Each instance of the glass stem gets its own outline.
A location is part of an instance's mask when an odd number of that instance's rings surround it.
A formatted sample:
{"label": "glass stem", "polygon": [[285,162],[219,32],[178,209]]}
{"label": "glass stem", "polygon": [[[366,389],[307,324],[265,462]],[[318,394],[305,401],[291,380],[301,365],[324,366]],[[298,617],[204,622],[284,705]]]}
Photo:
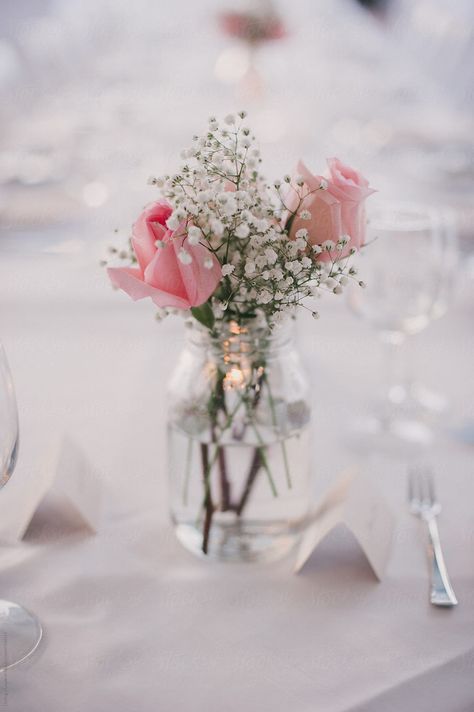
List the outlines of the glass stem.
{"label": "glass stem", "polygon": [[403,336],[399,338],[385,338],[381,340],[384,346],[383,354],[385,378],[385,396],[392,405],[400,405],[408,396],[411,390],[412,378],[412,361],[411,344],[406,343],[409,339]]}

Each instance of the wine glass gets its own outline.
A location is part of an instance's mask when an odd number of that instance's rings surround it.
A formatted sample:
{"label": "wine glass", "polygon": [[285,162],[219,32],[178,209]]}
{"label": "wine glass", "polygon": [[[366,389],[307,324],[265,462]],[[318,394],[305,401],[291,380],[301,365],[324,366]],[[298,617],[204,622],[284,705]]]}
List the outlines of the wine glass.
{"label": "wine glass", "polygon": [[390,440],[422,444],[430,443],[432,436],[428,414],[443,409],[443,399],[412,379],[407,362],[407,349],[414,335],[425,329],[431,321],[445,313],[451,297],[456,263],[455,233],[451,216],[433,208],[411,203],[392,203],[376,207],[368,220],[366,246],[361,252],[360,269],[368,286],[365,290],[350,289],[349,301],[354,311],[372,324],[385,348],[384,363],[387,374],[387,384],[372,414],[358,424],[363,433],[377,436],[381,445],[385,436]]}
{"label": "wine glass", "polygon": [[[42,630],[41,625],[35,616],[18,604],[4,600],[0,600],[0,670],[5,670],[23,661],[35,651],[42,637]],[[18,415],[13,384],[6,356],[2,345],[0,343],[0,489],[6,484],[13,473],[18,453],[19,437]]]}

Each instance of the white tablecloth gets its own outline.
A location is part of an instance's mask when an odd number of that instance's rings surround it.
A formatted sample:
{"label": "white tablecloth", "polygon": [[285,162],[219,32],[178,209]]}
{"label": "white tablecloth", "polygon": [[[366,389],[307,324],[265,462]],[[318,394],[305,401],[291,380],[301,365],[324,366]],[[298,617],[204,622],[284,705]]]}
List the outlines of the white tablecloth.
{"label": "white tablecloth", "polygon": [[41,253],[41,236],[3,236],[0,266],[0,329],[16,382],[21,422],[21,452],[17,470],[7,487],[22,488],[38,469],[44,449],[56,434],[65,430],[79,441],[102,474],[106,506],[99,533],[94,537],[45,516],[36,521],[21,545],[0,547],[1,595],[35,610],[44,625],[45,637],[36,655],[0,679],[0,696],[9,712],[186,712],[251,710],[261,712],[368,711],[467,712],[474,708],[474,489],[472,447],[455,440],[451,429],[472,417],[472,295],[465,294],[453,311],[418,337],[418,360],[426,383],[450,395],[451,409],[433,445],[422,457],[434,466],[443,507],[440,523],[450,573],[461,604],[454,610],[438,610],[428,604],[428,567],[418,524],[407,512],[405,500],[406,460],[353,453],[344,434],[353,416],[365,408],[379,378],[379,354],[375,337],[336,300],[328,301],[318,324],[304,316],[299,328],[302,352],[314,385],[315,430],[314,445],[315,497],[344,465],[357,462],[375,477],[399,519],[393,552],[385,581],[377,584],[355,543],[341,531],[330,536],[299,577],[291,573],[291,558],[273,565],[223,566],[196,560],[178,545],[167,519],[164,404],[166,384],[183,336],[179,321],[154,324],[152,305],[131,303],[124,295],[113,294],[96,264],[97,250],[73,241],[90,230],[63,231],[75,255]]}

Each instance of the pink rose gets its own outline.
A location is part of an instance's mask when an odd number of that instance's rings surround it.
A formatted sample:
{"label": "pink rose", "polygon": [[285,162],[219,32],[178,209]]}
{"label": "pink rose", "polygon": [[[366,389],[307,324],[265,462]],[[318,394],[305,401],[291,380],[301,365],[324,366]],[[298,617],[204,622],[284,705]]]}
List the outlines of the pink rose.
{"label": "pink rose", "polygon": [[[216,257],[201,244],[193,245],[189,244],[184,223],[175,231],[168,229],[165,224],[172,212],[172,208],[167,202],[155,202],[145,209],[133,226],[132,243],[139,267],[111,268],[107,270],[113,286],[123,290],[134,300],[150,297],[158,307],[170,307],[185,309],[203,304],[215,290],[221,278],[221,267]],[[183,262],[178,256],[183,248],[188,255]],[[156,241],[162,241],[161,247],[156,245]]]}
{"label": "pink rose", "polygon": [[[359,249],[365,242],[365,199],[375,191],[369,187],[368,181],[356,170],[344,165],[336,158],[327,159],[329,170],[329,178],[311,174],[302,161],[298,162],[297,173],[305,180],[302,187],[293,184],[288,201],[289,213],[299,212],[291,222],[290,238],[294,240],[297,230],[304,228],[309,232],[309,242],[313,245],[319,245],[329,240],[337,243],[342,235],[348,235],[350,239],[342,252],[337,253],[340,258],[347,256],[352,247]],[[335,253],[322,252],[320,259],[327,260],[334,258]],[[302,211],[308,211],[312,215],[307,221],[301,218]],[[300,195],[303,199],[299,208]]]}

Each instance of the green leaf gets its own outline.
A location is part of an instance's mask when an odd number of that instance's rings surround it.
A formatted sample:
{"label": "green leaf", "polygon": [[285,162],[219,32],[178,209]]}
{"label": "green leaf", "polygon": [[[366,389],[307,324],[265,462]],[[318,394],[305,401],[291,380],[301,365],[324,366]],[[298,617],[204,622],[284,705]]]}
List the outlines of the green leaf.
{"label": "green leaf", "polygon": [[213,312],[211,307],[207,301],[205,303],[197,307],[192,307],[191,312],[195,319],[209,329],[213,328],[215,320]]}

